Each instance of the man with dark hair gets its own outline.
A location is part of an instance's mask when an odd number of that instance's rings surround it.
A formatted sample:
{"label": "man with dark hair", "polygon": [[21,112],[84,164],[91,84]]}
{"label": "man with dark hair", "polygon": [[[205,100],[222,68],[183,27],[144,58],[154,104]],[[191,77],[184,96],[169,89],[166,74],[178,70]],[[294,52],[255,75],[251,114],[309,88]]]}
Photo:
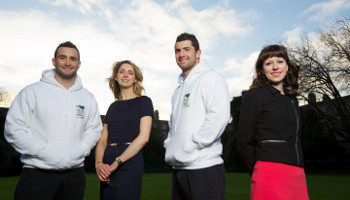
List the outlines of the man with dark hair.
{"label": "man with dark hair", "polygon": [[58,53],[59,48],[64,47],[66,47],[71,48],[76,50],[78,54],[78,60],[80,60],[80,53],[77,47],[76,46],[76,45],[69,41],[65,41],[67,42],[63,42],[57,46],[57,47],[54,53],[54,58],[56,58]]}
{"label": "man with dark hair", "polygon": [[[176,43],[179,42],[187,40],[190,40],[193,47],[194,47],[196,53],[199,49],[200,51],[199,43],[196,37],[195,36],[195,35],[187,33],[183,33],[179,35],[176,40]],[[176,47],[176,44],[175,45]]]}
{"label": "man with dark hair", "polygon": [[218,73],[201,63],[199,63],[201,52],[198,41],[194,35],[186,33],[182,33],[177,37],[175,45],[175,55],[176,61],[182,72],[179,79],[180,86],[174,91],[172,98],[172,112],[169,123],[170,128],[167,139],[163,142],[166,150],[165,161],[173,167],[172,190],[172,200],[180,200],[184,199],[193,200],[225,200],[225,170],[221,156],[222,152],[222,146],[220,138],[230,118],[230,105],[227,84],[224,78]]}
{"label": "man with dark hair", "polygon": [[82,86],[81,80],[77,73],[81,63],[78,49],[72,42],[64,42],[59,45],[56,50],[52,62],[54,69],[48,69],[43,72],[41,80],[24,88],[17,96],[13,102],[7,114],[5,125],[5,138],[21,155],[21,161],[23,164],[23,170],[15,191],[15,200],[64,199],[70,199],[74,200],[83,199],[85,187],[85,181],[84,160],[98,140],[102,129],[102,125],[96,100],[92,94]]}

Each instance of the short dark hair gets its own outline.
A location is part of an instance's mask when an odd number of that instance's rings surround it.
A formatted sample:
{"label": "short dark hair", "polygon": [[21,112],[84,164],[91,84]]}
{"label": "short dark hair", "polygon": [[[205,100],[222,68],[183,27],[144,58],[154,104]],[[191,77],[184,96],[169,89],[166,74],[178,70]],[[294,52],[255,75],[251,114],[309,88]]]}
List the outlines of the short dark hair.
{"label": "short dark hair", "polygon": [[270,84],[270,82],[266,77],[263,72],[263,64],[268,58],[275,57],[279,57],[283,58],[286,62],[288,66],[288,71],[283,81],[283,87],[294,95],[298,95],[298,79],[299,71],[300,67],[291,61],[289,58],[287,50],[284,46],[275,44],[273,45],[269,45],[262,49],[259,55],[255,65],[255,70],[256,76],[254,79],[250,88],[257,88],[265,86]]}
{"label": "short dark hair", "polygon": [[192,45],[195,49],[195,51],[198,51],[200,49],[198,40],[197,39],[195,36],[195,35],[184,32],[184,33],[181,34],[177,37],[176,42],[176,43],[179,42],[186,40],[190,40],[192,44]]}
{"label": "short dark hair", "polygon": [[56,59],[58,51],[59,48],[64,47],[72,48],[76,50],[77,50],[78,54],[78,60],[80,60],[80,53],[77,47],[76,46],[76,45],[69,41],[64,42],[60,43],[58,47],[56,49],[54,54],[54,58]]}

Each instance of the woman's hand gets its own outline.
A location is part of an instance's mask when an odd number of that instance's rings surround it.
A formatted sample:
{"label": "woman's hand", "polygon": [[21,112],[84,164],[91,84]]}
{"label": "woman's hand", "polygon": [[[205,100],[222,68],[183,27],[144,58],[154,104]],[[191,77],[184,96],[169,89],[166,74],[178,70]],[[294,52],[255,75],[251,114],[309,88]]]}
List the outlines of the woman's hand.
{"label": "woman's hand", "polygon": [[109,183],[110,181],[109,177],[111,173],[110,166],[107,164],[102,163],[98,163],[97,165],[96,163],[95,169],[96,167],[96,172],[98,177],[101,181]]}

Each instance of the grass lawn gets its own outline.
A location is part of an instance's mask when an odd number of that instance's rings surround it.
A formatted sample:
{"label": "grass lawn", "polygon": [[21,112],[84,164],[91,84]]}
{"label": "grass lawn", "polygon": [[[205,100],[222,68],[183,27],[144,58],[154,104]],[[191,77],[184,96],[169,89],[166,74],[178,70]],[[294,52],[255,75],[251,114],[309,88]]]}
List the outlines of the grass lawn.
{"label": "grass lawn", "polygon": [[[310,200],[341,200],[350,199],[350,174],[317,173],[309,173],[306,175]],[[142,195],[141,199],[144,200],[170,199],[171,189],[171,173],[144,173]],[[226,173],[226,199],[231,200],[237,199],[238,200],[244,200],[249,199],[250,179],[249,175],[246,173]],[[13,200],[13,193],[19,177],[0,177],[0,200]],[[85,200],[99,200],[99,182],[95,174],[87,174],[87,182],[85,196]]]}

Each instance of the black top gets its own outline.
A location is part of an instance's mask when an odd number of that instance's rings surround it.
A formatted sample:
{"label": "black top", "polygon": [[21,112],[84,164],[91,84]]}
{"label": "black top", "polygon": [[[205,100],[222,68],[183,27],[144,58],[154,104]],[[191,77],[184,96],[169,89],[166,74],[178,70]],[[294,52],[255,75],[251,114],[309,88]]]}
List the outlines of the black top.
{"label": "black top", "polygon": [[247,168],[248,168],[251,175],[253,171],[254,165],[257,160],[282,163],[291,165],[304,166],[300,138],[301,122],[297,99],[292,94],[285,92],[286,95],[282,95],[279,90],[270,85],[265,87],[251,89],[244,95],[241,106],[240,117],[237,140],[237,150]]}
{"label": "black top", "polygon": [[103,123],[108,123],[108,143],[124,143],[131,142],[139,135],[140,129],[140,119],[145,116],[152,116],[153,118],[154,113],[153,106],[152,102],[150,98],[146,96],[141,96],[133,99],[127,100],[122,100],[116,101],[111,104],[103,121]]}

